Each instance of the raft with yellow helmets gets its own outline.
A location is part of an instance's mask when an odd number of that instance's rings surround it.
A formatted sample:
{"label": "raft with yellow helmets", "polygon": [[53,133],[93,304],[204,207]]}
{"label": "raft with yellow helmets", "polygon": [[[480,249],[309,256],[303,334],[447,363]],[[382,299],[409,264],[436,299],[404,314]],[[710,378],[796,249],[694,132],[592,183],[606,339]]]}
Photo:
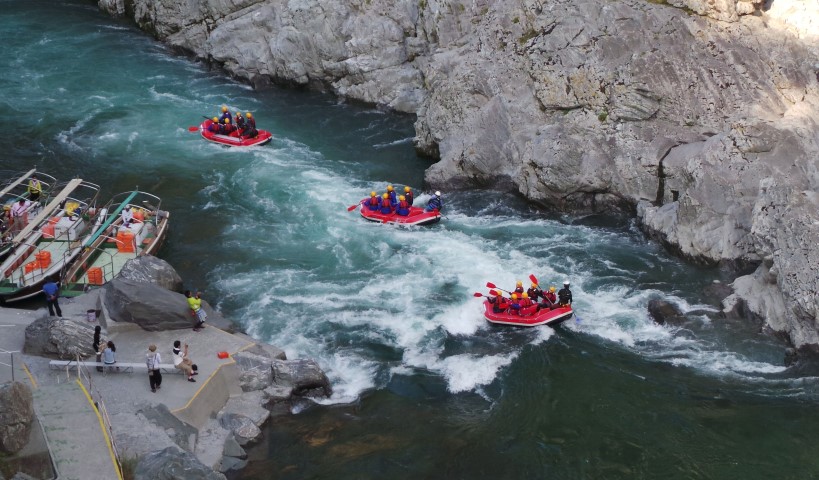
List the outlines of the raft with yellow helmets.
{"label": "raft with yellow helmets", "polygon": [[[553,327],[572,317],[574,313],[570,304],[564,305],[557,303],[550,307],[535,303],[530,306],[523,306],[518,309],[511,308],[512,303],[518,302],[519,298],[529,298],[527,293],[508,292],[508,297],[503,297],[504,290],[500,289],[490,282],[486,285],[491,289],[488,295],[475,292],[474,296],[484,298],[484,317],[491,323],[502,325],[525,327],[531,327],[545,325]],[[518,291],[522,290],[522,282],[517,282]],[[533,282],[533,288],[538,286]],[[500,305],[499,310],[494,307]],[[565,285],[568,287],[568,280]],[[548,306],[551,302],[546,302]]]}
{"label": "raft with yellow helmets", "polygon": [[[268,131],[259,129],[257,135],[251,138],[245,138],[241,136],[235,130],[228,135],[212,132],[210,130],[210,126],[215,122],[211,119],[207,119],[199,125],[199,130],[203,138],[208,141],[231,147],[243,147],[260,146],[266,144],[272,140],[272,134]],[[252,117],[250,111],[245,115]]]}
{"label": "raft with yellow helmets", "polygon": [[[404,195],[397,195],[390,184],[387,188],[387,192],[378,197],[375,191],[370,193],[370,197],[363,200],[347,209],[351,211],[360,206],[360,213],[363,218],[373,222],[412,226],[417,225],[431,225],[441,220],[440,210],[434,209],[428,211],[424,208],[413,206],[406,201],[405,195],[412,195],[411,189],[405,186]],[[372,209],[369,204],[374,201],[378,202],[378,209]]]}

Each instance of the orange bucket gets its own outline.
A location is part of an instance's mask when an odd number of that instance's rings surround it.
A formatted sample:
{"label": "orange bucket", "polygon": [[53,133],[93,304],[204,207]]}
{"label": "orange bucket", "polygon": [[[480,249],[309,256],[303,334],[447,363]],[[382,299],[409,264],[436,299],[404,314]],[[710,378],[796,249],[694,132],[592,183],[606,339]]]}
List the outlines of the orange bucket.
{"label": "orange bucket", "polygon": [[102,269],[99,267],[93,267],[88,269],[87,274],[88,279],[88,283],[94,285],[103,285],[103,280]]}
{"label": "orange bucket", "polygon": [[34,255],[40,268],[43,269],[47,268],[51,264],[51,260],[52,260],[50,251],[41,251]]}
{"label": "orange bucket", "polygon": [[25,265],[25,273],[27,274],[32,272],[38,267],[38,263],[37,261],[33,261],[26,264]]}
{"label": "orange bucket", "polygon": [[229,356],[228,352],[223,351],[217,353],[217,357],[220,359],[225,359],[229,357]]}
{"label": "orange bucket", "polygon": [[117,234],[117,248],[119,252],[126,253],[131,253],[135,252],[134,238],[134,234],[130,231],[120,230]]}

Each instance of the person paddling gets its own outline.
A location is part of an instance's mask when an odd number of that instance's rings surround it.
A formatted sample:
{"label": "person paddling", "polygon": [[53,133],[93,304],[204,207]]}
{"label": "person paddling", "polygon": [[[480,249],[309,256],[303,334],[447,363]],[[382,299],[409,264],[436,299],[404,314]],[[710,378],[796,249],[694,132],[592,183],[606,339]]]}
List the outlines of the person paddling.
{"label": "person paddling", "polygon": [[442,210],[443,204],[441,197],[441,191],[436,191],[433,197],[429,200],[427,205],[424,210],[426,212],[438,211]]}
{"label": "person paddling", "polygon": [[251,112],[246,112],[245,116],[245,120],[246,128],[241,138],[254,138],[258,135],[258,131],[256,128],[256,123],[254,118]]}
{"label": "person paddling", "polygon": [[412,206],[414,201],[414,194],[410,186],[405,186],[404,189],[404,196],[409,206]]}
{"label": "person paddling", "polygon": [[370,197],[365,203],[367,207],[370,211],[378,211],[380,208],[380,201],[375,191],[370,191]]}
{"label": "person paddling", "polygon": [[558,296],[559,306],[564,307],[569,306],[573,303],[572,293],[570,289],[570,284],[568,280],[565,280],[562,289],[558,291],[557,296]]}

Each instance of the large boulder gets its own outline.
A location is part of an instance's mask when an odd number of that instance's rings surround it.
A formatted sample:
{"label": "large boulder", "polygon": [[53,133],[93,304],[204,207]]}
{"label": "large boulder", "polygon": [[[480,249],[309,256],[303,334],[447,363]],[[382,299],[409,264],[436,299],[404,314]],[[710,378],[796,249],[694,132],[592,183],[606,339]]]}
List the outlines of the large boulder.
{"label": "large boulder", "polygon": [[256,425],[252,419],[244,415],[236,413],[225,413],[220,416],[219,421],[221,426],[227,430],[231,431],[236,441],[239,445],[244,446],[256,440],[261,434],[260,428]]}
{"label": "large boulder", "polygon": [[183,283],[181,277],[169,263],[156,257],[149,255],[142,255],[127,261],[124,265],[119,274],[119,278],[141,283],[149,283],[179,293],[183,293]]}
{"label": "large boulder", "polygon": [[32,393],[29,387],[19,382],[11,382],[0,386],[0,452],[11,454],[16,453],[28,443],[34,414]]}
{"label": "large boulder", "polygon": [[[104,301],[110,318],[115,321],[135,323],[145,330],[156,331],[192,328],[195,323],[185,297],[183,295],[153,284],[139,282],[129,279],[117,278],[105,285]],[[203,308],[207,307],[203,301]],[[205,310],[210,313],[209,307]]]}
{"label": "large boulder", "polygon": [[247,392],[252,391],[263,390],[271,385],[273,380],[272,375],[272,359],[264,356],[246,352],[240,352],[232,356],[240,371],[240,384],[243,391]]}
{"label": "large boulder", "polygon": [[[104,292],[103,300],[109,316],[113,321],[134,323],[148,331],[157,331],[192,328],[195,322],[190,310],[186,299],[183,295],[154,284],[134,281],[130,279],[117,278],[103,286]],[[233,332],[234,324],[212,309],[208,303],[203,300],[202,305],[208,315],[207,323],[218,327],[229,332]]]}
{"label": "large boulder", "polygon": [[162,450],[155,451],[140,458],[135,471],[134,480],[226,480],[225,476],[204,465],[192,454],[174,447],[168,447]]}
{"label": "large boulder", "polygon": [[315,361],[311,359],[283,360],[272,359],[273,380],[274,386],[292,388],[293,394],[307,396],[329,396],[333,393],[329,380],[326,375]]}
{"label": "large boulder", "polygon": [[73,358],[78,354],[82,357],[90,357],[96,355],[92,347],[94,332],[93,326],[67,319],[52,317],[42,317],[29,324],[25,330],[25,337],[24,352],[35,355],[62,358],[66,359]]}

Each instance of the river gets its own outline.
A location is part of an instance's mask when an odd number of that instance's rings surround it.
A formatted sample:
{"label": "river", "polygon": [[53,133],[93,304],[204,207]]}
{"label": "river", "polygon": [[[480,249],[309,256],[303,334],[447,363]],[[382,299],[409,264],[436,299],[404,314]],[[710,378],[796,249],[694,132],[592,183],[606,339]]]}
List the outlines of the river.
{"label": "river", "polygon": [[[345,102],[325,94],[287,89],[256,91],[202,64],[176,55],[128,23],[103,16],[93,3],[79,1],[1,1],[0,32],[6,46],[0,65],[0,99],[7,133],[0,138],[0,170],[24,170],[34,166],[61,179],[80,177],[103,186],[103,196],[139,187],[160,196],[174,223],[160,255],[178,269],[187,288],[203,290],[204,298],[256,338],[283,347],[289,358],[314,357],[332,380],[334,395],[319,405],[303,405],[269,423],[263,442],[249,449],[251,465],[231,479],[304,478],[554,478],[814,479],[819,471],[815,447],[818,431],[816,377],[795,377],[783,367],[784,342],[760,333],[760,324],[719,318],[719,308],[704,290],[715,281],[727,281],[722,271],[689,266],[643,237],[630,219],[600,215],[581,218],[543,213],[513,195],[486,191],[444,192],[445,218],[435,226],[406,229],[366,222],[346,208],[389,183],[414,186],[424,202],[423,173],[431,162],[413,153],[413,118]],[[487,281],[509,289],[533,273],[546,286],[571,279],[578,317],[557,328],[511,329],[490,326],[481,316],[481,303],[472,293],[487,293]],[[224,105],[253,112],[260,127],[275,132],[270,145],[248,151],[231,150],[205,142],[189,129]],[[679,328],[654,325],[645,308],[651,298],[664,298],[695,314]]]}

